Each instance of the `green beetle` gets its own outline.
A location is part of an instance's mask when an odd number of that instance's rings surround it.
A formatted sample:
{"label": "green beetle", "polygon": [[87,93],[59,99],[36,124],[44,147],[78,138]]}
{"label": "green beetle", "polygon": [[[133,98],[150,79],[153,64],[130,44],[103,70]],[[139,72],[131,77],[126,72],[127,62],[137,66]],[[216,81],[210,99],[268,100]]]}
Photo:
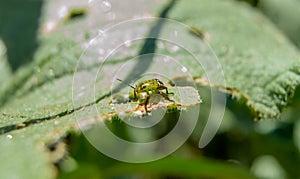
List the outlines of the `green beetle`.
{"label": "green beetle", "polygon": [[[134,89],[133,94],[131,93],[130,95],[133,101],[139,101],[140,106],[141,105],[144,105],[145,111],[148,112],[147,106],[149,102],[149,100],[153,95],[157,94],[161,95],[165,99],[169,101],[174,102],[174,100],[171,100],[169,97],[170,94],[174,94],[169,92],[168,93],[168,88],[165,86],[163,82],[158,79],[149,79],[151,80],[146,80],[139,83],[135,85],[135,87],[129,84],[126,84],[129,86]],[[118,79],[117,80],[122,82],[125,83],[122,80]]]}

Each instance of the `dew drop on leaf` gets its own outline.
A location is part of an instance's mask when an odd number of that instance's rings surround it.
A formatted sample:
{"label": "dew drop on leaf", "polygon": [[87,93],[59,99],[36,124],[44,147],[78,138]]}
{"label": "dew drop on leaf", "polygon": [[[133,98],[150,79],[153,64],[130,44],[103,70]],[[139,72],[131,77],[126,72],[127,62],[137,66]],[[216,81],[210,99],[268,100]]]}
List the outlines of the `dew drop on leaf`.
{"label": "dew drop on leaf", "polygon": [[104,49],[100,48],[99,48],[98,52],[100,55],[104,55],[105,51]]}
{"label": "dew drop on leaf", "polygon": [[9,140],[10,140],[14,137],[12,135],[8,135],[5,137]]}
{"label": "dew drop on leaf", "polygon": [[164,57],[163,60],[165,62],[169,62],[170,60],[170,58],[166,57]]}
{"label": "dew drop on leaf", "polygon": [[179,46],[175,45],[173,45],[170,49],[171,52],[176,52],[181,48]]}
{"label": "dew drop on leaf", "polygon": [[131,45],[131,41],[130,40],[126,40],[128,41],[124,41],[126,42],[124,43],[126,47],[130,47]]}
{"label": "dew drop on leaf", "polygon": [[181,70],[182,72],[186,73],[187,72],[187,68],[186,67],[182,67]]}
{"label": "dew drop on leaf", "polygon": [[110,2],[108,1],[102,1],[101,7],[104,12],[107,12],[111,10],[111,6],[112,7]]}
{"label": "dew drop on leaf", "polygon": [[58,13],[58,17],[61,18],[61,19],[66,17],[68,13],[68,10],[66,6],[63,6],[59,8]]}

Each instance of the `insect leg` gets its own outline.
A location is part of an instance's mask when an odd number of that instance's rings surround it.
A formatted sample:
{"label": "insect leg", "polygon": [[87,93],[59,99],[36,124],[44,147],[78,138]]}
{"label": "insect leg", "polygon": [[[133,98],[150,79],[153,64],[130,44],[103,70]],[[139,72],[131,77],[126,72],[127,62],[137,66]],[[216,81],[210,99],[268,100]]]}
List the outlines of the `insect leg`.
{"label": "insect leg", "polygon": [[164,86],[159,86],[159,89],[162,90],[166,90],[166,94],[175,94],[172,92],[169,93],[168,91],[168,88]]}
{"label": "insect leg", "polygon": [[150,96],[149,98],[149,95],[148,95],[145,102],[144,106],[146,113],[148,112],[147,107],[149,100]]}
{"label": "insect leg", "polygon": [[136,101],[137,97],[136,90],[134,90],[134,98]]}
{"label": "insect leg", "polygon": [[[167,94],[163,93],[164,92],[159,92],[159,94],[163,96],[166,100],[173,102],[175,102],[175,101],[170,99]],[[170,93],[169,92],[169,94],[170,94]]]}

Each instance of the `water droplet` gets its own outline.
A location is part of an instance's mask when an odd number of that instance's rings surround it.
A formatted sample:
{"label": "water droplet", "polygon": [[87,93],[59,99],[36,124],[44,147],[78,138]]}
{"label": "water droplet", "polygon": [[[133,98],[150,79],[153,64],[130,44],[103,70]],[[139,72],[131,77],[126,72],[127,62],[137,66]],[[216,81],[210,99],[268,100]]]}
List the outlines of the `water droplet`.
{"label": "water droplet", "polygon": [[98,62],[103,62],[104,61],[103,56],[102,58],[101,56],[97,58]]}
{"label": "water droplet", "polygon": [[97,40],[98,39],[94,38],[89,41],[89,45],[96,45],[97,44]]}
{"label": "water droplet", "polygon": [[59,8],[58,13],[58,17],[61,18],[65,18],[67,16],[68,12],[68,8],[65,6],[63,6]]}
{"label": "water droplet", "polygon": [[28,112],[32,110],[31,108],[25,108],[25,111]]}
{"label": "water droplet", "polygon": [[119,112],[118,114],[120,118],[124,118],[126,115],[126,113],[124,112]]}
{"label": "water droplet", "polygon": [[128,41],[124,41],[126,42],[124,43],[126,47],[130,47],[132,43],[131,42],[130,40],[126,40]]}
{"label": "water droplet", "polygon": [[179,50],[180,49],[179,46],[175,45],[171,47],[171,52],[175,52]]}
{"label": "water droplet", "polygon": [[116,16],[116,14],[112,12],[109,12],[107,15],[108,20],[114,20]]}
{"label": "water droplet", "polygon": [[170,58],[168,57],[164,57],[163,60],[165,62],[169,62],[170,60]]}
{"label": "water droplet", "polygon": [[205,34],[205,38],[207,41],[211,41],[211,35],[208,33]]}
{"label": "water droplet", "polygon": [[158,45],[157,45],[159,49],[163,49],[164,48],[164,44],[162,42],[158,42]]}
{"label": "water droplet", "polygon": [[107,12],[111,10],[111,3],[108,1],[102,1],[101,7],[104,12]]}
{"label": "water droplet", "polygon": [[12,135],[8,135],[5,137],[9,140],[10,140],[14,137]]}
{"label": "water droplet", "polygon": [[104,49],[100,48],[99,47],[98,52],[100,55],[104,55],[105,51]]}
{"label": "water droplet", "polygon": [[80,92],[76,97],[76,99],[78,99],[84,95],[85,93],[84,92]]}
{"label": "water droplet", "polygon": [[86,86],[82,86],[81,85],[80,90],[85,90],[86,88]]}
{"label": "water droplet", "polygon": [[98,36],[104,36],[105,32],[103,30],[99,29],[98,32]]}
{"label": "water droplet", "polygon": [[139,111],[135,111],[134,114],[141,116],[143,113],[142,112],[138,110]]}
{"label": "water droplet", "polygon": [[50,20],[46,22],[43,26],[44,31],[46,34],[51,32],[58,26],[57,22],[53,20]]}
{"label": "water droplet", "polygon": [[111,102],[110,106],[113,111],[115,108],[114,104],[112,103]]}
{"label": "water droplet", "polygon": [[55,120],[54,123],[54,125],[58,125],[59,123],[59,121]]}
{"label": "water droplet", "polygon": [[181,70],[181,71],[185,73],[186,71],[187,73],[187,68],[186,67],[182,67]]}
{"label": "water droplet", "polygon": [[174,31],[174,37],[177,37],[178,35],[178,31]]}

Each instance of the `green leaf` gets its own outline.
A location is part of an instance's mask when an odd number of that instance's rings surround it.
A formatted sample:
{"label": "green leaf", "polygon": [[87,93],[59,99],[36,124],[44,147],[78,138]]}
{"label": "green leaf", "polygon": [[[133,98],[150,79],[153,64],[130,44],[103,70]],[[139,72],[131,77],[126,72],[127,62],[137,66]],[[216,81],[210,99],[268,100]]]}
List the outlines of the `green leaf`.
{"label": "green leaf", "polygon": [[284,1],[276,0],[263,0],[258,4],[258,8],[268,17],[269,17],[272,22],[289,37],[289,39],[299,47],[300,47],[300,36],[299,32],[300,28],[300,24],[298,16],[296,15],[300,10],[300,1],[298,0],[287,0],[283,2]]}
{"label": "green leaf", "polygon": [[6,53],[6,48],[4,43],[1,39],[1,36],[0,39],[0,69],[1,73],[0,80],[1,81],[0,86],[0,94],[3,89],[4,91],[4,89],[9,81],[12,75],[12,73],[9,66],[7,62]]}
{"label": "green leaf", "polygon": [[41,12],[42,6],[44,1],[36,1],[26,0],[21,2],[14,0],[10,1],[0,1],[0,37],[4,42],[7,49],[6,51],[7,61],[11,70],[15,72],[18,69],[22,66],[32,61],[34,53],[38,45],[37,41],[39,24],[39,19]]}
{"label": "green leaf", "polygon": [[264,17],[260,14],[256,13],[252,8],[246,4],[232,1],[214,1],[204,0],[197,6],[198,1],[189,0],[191,1],[180,1],[171,12],[170,17],[178,20],[191,26],[202,29],[205,33],[211,37],[209,43],[216,54],[218,56],[224,72],[227,88],[231,88],[230,93],[245,99],[247,104],[254,112],[256,119],[271,119],[278,118],[282,110],[288,103],[300,81],[300,70],[299,53],[295,47]]}
{"label": "green leaf", "polygon": [[20,131],[0,136],[1,144],[1,150],[0,157],[3,162],[5,161],[6,164],[1,164],[0,173],[0,178],[49,178],[54,177],[55,173],[54,168],[50,161],[50,158],[45,150],[44,141],[37,139],[44,133],[35,134],[35,132],[40,132],[33,129],[29,132],[31,130],[24,131]]}

